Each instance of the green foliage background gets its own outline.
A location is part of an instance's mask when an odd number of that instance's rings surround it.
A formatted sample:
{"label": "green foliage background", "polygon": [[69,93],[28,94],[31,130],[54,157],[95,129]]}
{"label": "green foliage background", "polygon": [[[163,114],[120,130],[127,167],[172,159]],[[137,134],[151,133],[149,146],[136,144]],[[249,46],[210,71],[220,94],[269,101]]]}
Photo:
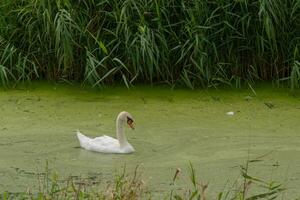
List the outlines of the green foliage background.
{"label": "green foliage background", "polygon": [[190,88],[201,87],[215,87],[221,84],[226,84],[236,87],[240,87],[244,84],[251,84],[257,80],[271,80],[278,84],[288,84],[292,89],[300,87],[300,57],[299,53],[300,27],[300,0],[188,0],[6,0],[1,0],[0,5],[0,81],[2,85],[36,79],[76,81],[98,87],[106,84],[123,83],[127,86],[137,83],[156,84],[168,84],[172,86],[185,86]]}

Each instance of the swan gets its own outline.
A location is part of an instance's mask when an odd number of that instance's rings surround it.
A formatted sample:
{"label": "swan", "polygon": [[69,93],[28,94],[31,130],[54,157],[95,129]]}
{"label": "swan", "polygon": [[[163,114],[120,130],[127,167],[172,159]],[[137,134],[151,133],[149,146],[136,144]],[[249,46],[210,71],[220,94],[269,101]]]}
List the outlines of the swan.
{"label": "swan", "polygon": [[133,147],[129,143],[124,133],[124,126],[126,122],[132,130],[133,128],[134,130],[134,122],[133,118],[130,113],[126,112],[127,111],[123,111],[118,114],[116,121],[116,137],[117,139],[104,135],[100,137],[92,138],[87,137],[78,130],[77,131],[77,136],[81,147],[86,150],[104,153],[131,153],[135,151]]}

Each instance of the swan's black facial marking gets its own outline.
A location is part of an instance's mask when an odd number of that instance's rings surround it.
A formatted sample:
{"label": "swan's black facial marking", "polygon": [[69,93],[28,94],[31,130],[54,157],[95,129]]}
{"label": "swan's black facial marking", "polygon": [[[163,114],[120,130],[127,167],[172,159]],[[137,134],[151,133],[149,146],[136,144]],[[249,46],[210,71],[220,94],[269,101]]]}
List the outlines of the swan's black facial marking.
{"label": "swan's black facial marking", "polygon": [[130,127],[130,128],[134,129],[135,127],[134,128],[134,123],[133,119],[127,116],[127,123]]}
{"label": "swan's black facial marking", "polygon": [[127,116],[127,123],[131,122],[132,124],[133,120],[133,119]]}

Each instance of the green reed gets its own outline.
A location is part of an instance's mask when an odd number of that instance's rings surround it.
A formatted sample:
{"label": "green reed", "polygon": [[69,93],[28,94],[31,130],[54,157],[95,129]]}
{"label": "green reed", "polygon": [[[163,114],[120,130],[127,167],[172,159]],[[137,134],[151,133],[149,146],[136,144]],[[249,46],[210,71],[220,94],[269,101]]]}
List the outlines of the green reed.
{"label": "green reed", "polygon": [[[104,181],[98,174],[84,178],[76,176],[70,176],[66,178],[62,178],[56,173],[49,169],[47,162],[46,167],[44,172],[36,174],[38,182],[38,187],[34,189],[29,187],[27,191],[16,193],[5,192],[0,195],[0,199],[5,200],[11,199],[36,200],[61,199],[72,199],[83,200],[88,199],[111,200],[125,200],[156,199],[153,195],[153,191],[150,191],[147,187],[147,183],[143,182],[143,177],[137,166],[132,174],[127,173],[125,166],[120,173],[115,174],[115,178],[110,181]],[[249,166],[256,160],[248,160],[246,164],[240,166],[240,177],[235,181],[233,185],[216,194],[210,194],[214,199],[223,200],[247,200],[270,199],[282,199],[282,195],[285,190],[282,184],[251,176],[249,172]],[[178,168],[171,183],[175,187],[161,195],[161,199],[180,200],[205,200],[209,199],[207,189],[210,188],[208,183],[205,183],[197,177],[194,167],[191,163],[187,175]],[[182,179],[187,179],[184,188],[178,189],[177,184],[179,178]]]}
{"label": "green reed", "polygon": [[0,83],[4,85],[15,82],[40,79],[77,81],[97,87],[108,84],[122,83],[128,87],[136,83],[159,84],[167,84],[171,86],[184,86],[192,89],[196,87],[216,87],[220,85],[230,85],[234,87],[252,84],[256,81],[266,80],[281,84],[287,84],[293,89],[300,87],[299,66],[300,0],[273,0],[206,1],[200,0],[191,1],[179,0],[104,0],[96,1],[54,0],[26,0],[16,1],[2,0],[0,6]]}

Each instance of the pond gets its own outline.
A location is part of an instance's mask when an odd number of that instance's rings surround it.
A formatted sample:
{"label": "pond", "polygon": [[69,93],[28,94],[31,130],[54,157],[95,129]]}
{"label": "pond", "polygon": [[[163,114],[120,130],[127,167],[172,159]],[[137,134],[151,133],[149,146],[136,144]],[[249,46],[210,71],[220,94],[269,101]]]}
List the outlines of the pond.
{"label": "pond", "polygon": [[[63,176],[74,175],[87,176],[91,174],[97,174],[108,180],[125,165],[129,172],[139,165],[146,183],[153,192],[162,193],[168,190],[176,169],[181,168],[183,172],[177,185],[184,186],[186,174],[190,161],[195,168],[198,177],[205,182],[209,182],[208,192],[213,196],[235,180],[239,175],[239,165],[243,164],[249,159],[254,159],[262,156],[262,162],[258,162],[250,166],[250,174],[268,180],[275,180],[282,183],[289,188],[284,194],[288,196],[300,195],[298,188],[300,184],[300,122],[300,98],[286,89],[275,89],[268,86],[258,87],[255,94],[250,90],[245,89],[241,90],[226,89],[216,90],[171,90],[167,88],[159,87],[149,88],[141,86],[128,90],[124,88],[109,88],[101,90],[79,89],[75,86],[69,86],[40,83],[36,83],[28,87],[20,87],[16,89],[0,89],[0,109],[1,113],[0,124],[0,193],[7,190],[14,192],[23,191],[30,186],[34,187],[37,182],[35,172],[42,171],[47,160],[51,168]],[[104,134],[115,137],[115,119],[118,113],[124,110],[129,111],[135,118],[136,130],[126,129],[126,134],[130,143],[134,146],[137,152],[127,155],[115,155],[90,152],[80,149],[75,133],[77,129],[92,137]],[[235,115],[226,115],[228,111],[233,111]]]}

